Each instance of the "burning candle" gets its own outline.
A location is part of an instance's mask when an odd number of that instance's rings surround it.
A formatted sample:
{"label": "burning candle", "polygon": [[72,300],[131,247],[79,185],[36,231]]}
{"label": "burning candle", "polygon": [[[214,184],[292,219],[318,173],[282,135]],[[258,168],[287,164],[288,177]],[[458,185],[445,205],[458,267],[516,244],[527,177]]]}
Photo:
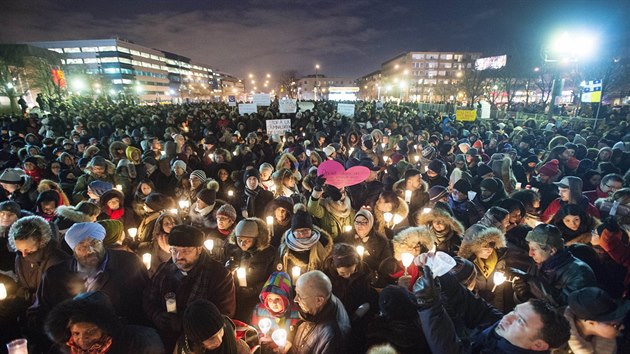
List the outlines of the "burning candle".
{"label": "burning candle", "polygon": [[204,246],[208,251],[212,252],[214,245],[214,241],[211,239],[209,239],[204,241]]}
{"label": "burning candle", "polygon": [[412,194],[412,191],[410,190],[405,190],[405,192],[404,196],[405,202],[410,203]]}
{"label": "burning candle", "polygon": [[0,300],[3,300],[7,298],[8,294],[7,295],[7,290],[4,284],[2,283],[0,283]]}
{"label": "burning candle", "polygon": [[165,156],[166,154],[166,152],[164,151],[160,151],[161,156]]}
{"label": "burning candle", "polygon": [[383,156],[383,160],[386,164],[387,163],[389,159],[388,156]]}
{"label": "burning candle", "polygon": [[423,214],[427,214],[427,213],[431,212],[432,209],[428,207],[424,207],[426,208],[423,208],[422,212]]}
{"label": "burning candle", "polygon": [[349,151],[349,155],[353,155],[352,154],[354,150],[354,149],[352,146]]}
{"label": "burning candle", "polygon": [[384,221],[386,222],[386,226],[389,226],[390,223],[393,218],[393,214],[389,212],[385,212],[383,215]]}
{"label": "burning candle", "polygon": [[522,184],[523,183],[520,182],[516,183],[515,187],[516,189],[520,189],[522,188]]}
{"label": "burning candle", "polygon": [[228,194],[227,192],[228,197],[232,197],[234,193],[233,192],[232,190],[228,190]]}
{"label": "burning candle", "polygon": [[181,200],[178,202],[180,209],[185,209],[189,207],[190,206],[190,202],[187,200]]}
{"label": "burning candle", "polygon": [[174,215],[177,215],[178,214],[178,210],[175,208],[173,208],[169,210],[170,213]]}
{"label": "burning candle", "polygon": [[271,320],[268,318],[261,318],[258,323],[258,327],[259,327],[263,335],[264,338],[271,328],[272,324]]}
{"label": "burning candle", "polygon": [[405,268],[404,275],[408,275],[408,268],[411,264],[413,262],[414,256],[410,253],[409,253],[406,252],[401,255],[403,265]]}
{"label": "burning candle", "polygon": [[170,292],[166,294],[165,295],[166,309],[168,313],[176,313],[177,311],[176,298],[176,294],[172,292]]}
{"label": "burning candle", "polygon": [[267,216],[266,218],[266,222],[269,227],[273,226],[273,220],[274,220],[273,216]]}
{"label": "burning candle", "polygon": [[504,283],[507,279],[504,273],[499,271],[495,271],[493,278],[494,285],[492,291],[493,293],[496,289],[496,287]]}
{"label": "burning candle", "polygon": [[237,275],[239,286],[244,287],[248,286],[247,285],[246,274],[246,269],[242,267],[238,267],[236,273],[237,271]]}
{"label": "burning candle", "polygon": [[365,250],[364,246],[360,245],[359,244],[356,248],[356,250],[359,255],[361,260],[363,259],[364,254]]}
{"label": "burning candle", "polygon": [[344,231],[347,232],[353,231],[352,230],[352,226],[350,225],[345,225],[344,227]]}
{"label": "burning candle", "polygon": [[123,187],[122,186],[121,184],[117,184],[115,187],[115,189],[122,192]]}
{"label": "burning candle", "polygon": [[144,264],[148,271],[149,268],[150,270],[151,264],[151,259],[152,257],[150,253],[144,253],[142,256],[142,260]]}
{"label": "burning candle", "polygon": [[386,148],[386,144],[384,143],[381,144],[382,149],[385,149]]}
{"label": "burning candle", "polygon": [[138,229],[136,228],[129,228],[127,231],[129,236],[134,240],[137,235]]}
{"label": "burning candle", "polygon": [[395,214],[393,218],[393,224],[394,226],[400,223],[401,221],[402,223],[403,217],[401,215],[397,214]]}
{"label": "burning candle", "polygon": [[414,159],[416,163],[419,162],[420,157],[417,155],[416,156],[415,154]]}
{"label": "burning candle", "polygon": [[301,274],[301,268],[298,266],[293,266],[291,270],[292,280],[294,284],[296,284],[295,283]]}
{"label": "burning candle", "polygon": [[282,329],[276,329],[272,334],[272,339],[276,345],[277,345],[281,352],[283,351],[286,344],[287,336],[287,334],[286,330]]}

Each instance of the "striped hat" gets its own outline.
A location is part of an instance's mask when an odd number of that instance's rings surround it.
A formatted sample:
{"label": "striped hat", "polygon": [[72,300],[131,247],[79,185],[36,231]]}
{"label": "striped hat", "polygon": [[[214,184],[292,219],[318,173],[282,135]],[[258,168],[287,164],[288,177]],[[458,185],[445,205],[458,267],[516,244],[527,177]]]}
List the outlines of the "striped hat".
{"label": "striped hat", "polygon": [[268,309],[270,309],[266,302],[267,296],[271,293],[281,296],[283,300],[285,310],[290,309],[290,300],[292,297],[292,291],[291,289],[292,285],[290,276],[284,272],[273,272],[270,276],[264,285],[259,297],[262,304]]}

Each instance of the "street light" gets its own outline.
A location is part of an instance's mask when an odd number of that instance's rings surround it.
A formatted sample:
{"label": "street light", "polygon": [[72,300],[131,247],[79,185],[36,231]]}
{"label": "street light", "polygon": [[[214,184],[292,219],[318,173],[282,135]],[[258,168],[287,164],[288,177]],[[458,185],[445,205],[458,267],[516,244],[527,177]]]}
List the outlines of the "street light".
{"label": "street light", "polygon": [[320,65],[316,63],[315,68],[315,82],[313,90],[314,95],[314,99],[317,100],[317,90],[319,85],[318,76],[318,70],[320,69]]}

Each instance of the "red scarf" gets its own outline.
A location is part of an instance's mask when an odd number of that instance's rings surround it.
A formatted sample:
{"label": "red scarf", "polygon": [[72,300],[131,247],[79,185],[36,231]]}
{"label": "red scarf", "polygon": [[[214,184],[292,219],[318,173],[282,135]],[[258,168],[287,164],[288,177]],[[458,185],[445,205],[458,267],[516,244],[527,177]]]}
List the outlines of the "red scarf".
{"label": "red scarf", "polygon": [[[411,291],[415,282],[420,276],[421,275],[420,270],[413,262],[412,263],[408,268],[408,273],[411,277],[410,287],[409,290]],[[405,271],[401,261],[398,261],[398,267],[400,270],[393,273],[389,275],[392,279],[397,279],[403,276]]]}
{"label": "red scarf", "polygon": [[36,167],[32,170],[25,170],[25,172],[32,180],[35,185],[38,185],[39,183],[42,179],[42,173],[40,169]]}
{"label": "red scarf", "polygon": [[103,336],[98,343],[93,344],[88,350],[84,350],[77,345],[74,341],[72,336],[66,344],[69,348],[71,354],[102,354],[108,352],[112,344],[112,338],[108,336]]}
{"label": "red scarf", "polygon": [[108,207],[106,205],[105,210],[108,215],[109,215],[110,219],[114,220],[118,220],[124,216],[124,208],[122,207],[116,210],[112,210]]}

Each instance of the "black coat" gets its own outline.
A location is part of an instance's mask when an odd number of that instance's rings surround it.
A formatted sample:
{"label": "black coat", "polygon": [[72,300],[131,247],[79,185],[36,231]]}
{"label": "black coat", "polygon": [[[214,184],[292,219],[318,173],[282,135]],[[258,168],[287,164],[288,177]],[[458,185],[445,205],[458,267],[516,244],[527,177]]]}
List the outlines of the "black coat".
{"label": "black coat", "polygon": [[[263,189],[259,186],[257,189],[258,193],[254,199],[253,204],[253,210],[248,210],[248,217],[256,217],[265,220],[265,210],[267,206],[274,198],[273,193],[269,191]],[[239,191],[240,195],[236,198],[237,200],[235,207],[239,220],[242,216],[242,211],[247,209],[248,205],[247,203],[249,198],[245,192],[246,191]]]}
{"label": "black coat", "polygon": [[55,240],[52,240],[36,252],[23,257],[19,252],[15,259],[15,268],[19,287],[18,291],[19,295],[25,298],[30,305],[35,301],[35,295],[43,275],[50,267],[60,263],[69,259],[69,256],[58,248]]}
{"label": "black coat", "polygon": [[346,354],[347,337],[349,336],[350,324],[348,316],[340,301],[333,294],[328,301],[317,315],[305,315],[306,319],[299,324],[289,353],[294,354]]}
{"label": "black coat", "polygon": [[379,269],[380,263],[385,259],[393,256],[391,242],[385,236],[375,233],[374,227],[370,232],[367,243],[365,243],[354,237],[354,235],[350,233],[346,233],[342,234],[339,242],[349,244],[356,247],[356,246],[361,245],[366,249],[363,257],[363,261],[369,268],[369,269],[374,271]]}

